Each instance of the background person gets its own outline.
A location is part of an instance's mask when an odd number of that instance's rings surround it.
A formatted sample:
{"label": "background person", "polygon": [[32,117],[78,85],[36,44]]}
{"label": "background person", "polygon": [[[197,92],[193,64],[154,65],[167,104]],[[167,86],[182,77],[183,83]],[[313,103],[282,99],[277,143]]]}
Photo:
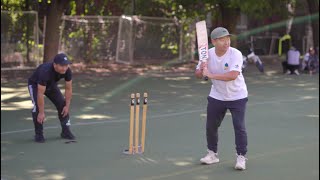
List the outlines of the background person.
{"label": "background person", "polygon": [[300,66],[300,52],[293,46],[291,46],[291,47],[287,53],[286,60],[287,61],[282,62],[282,65],[285,73],[288,74],[294,74],[299,75],[300,73],[299,74],[298,70]]}

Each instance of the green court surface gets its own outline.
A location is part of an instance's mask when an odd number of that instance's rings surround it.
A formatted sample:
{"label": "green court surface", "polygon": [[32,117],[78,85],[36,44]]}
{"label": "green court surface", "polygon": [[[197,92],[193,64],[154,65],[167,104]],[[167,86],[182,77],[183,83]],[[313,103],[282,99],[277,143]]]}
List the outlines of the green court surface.
{"label": "green court surface", "polygon": [[[206,115],[206,100],[211,84],[194,78],[192,73],[176,74],[129,75],[107,76],[74,74],[73,95],[71,111],[72,130],[77,138],[77,143],[66,144],[64,140],[59,137],[61,129],[57,117],[57,112],[49,100],[45,99],[46,114],[45,131],[46,142],[42,144],[33,142],[33,126],[31,116],[32,105],[27,88],[26,80],[18,80],[1,83],[1,180],[24,180],[28,179],[43,180],[60,180],[64,179],[79,180],[197,180],[232,180],[319,180],[319,74],[312,76],[305,74],[299,76],[291,75],[284,75],[269,70],[264,74],[259,74],[255,69],[251,72],[244,72],[249,92],[249,97],[246,118],[248,137],[247,171],[234,171],[235,155],[234,134],[230,114],[228,113],[220,129],[219,151],[220,163],[212,165],[201,165],[199,159],[206,155],[205,123]],[[149,96],[147,117],[146,142],[146,150],[144,154],[138,155],[126,155],[121,152],[128,147],[129,114],[130,92],[148,92]]]}

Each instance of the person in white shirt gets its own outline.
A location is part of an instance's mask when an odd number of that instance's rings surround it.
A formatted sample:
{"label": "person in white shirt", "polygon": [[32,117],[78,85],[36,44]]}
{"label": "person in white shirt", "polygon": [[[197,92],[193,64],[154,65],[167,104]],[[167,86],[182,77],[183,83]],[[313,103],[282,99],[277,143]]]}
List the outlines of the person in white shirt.
{"label": "person in white shirt", "polygon": [[304,55],[303,60],[301,64],[301,70],[302,72],[306,70],[307,70],[308,62],[310,55],[310,49],[313,47],[311,47],[308,52]]}
{"label": "person in white shirt", "polygon": [[199,160],[204,164],[211,164],[219,162],[217,150],[218,142],[218,129],[228,109],[231,113],[232,117],[235,134],[235,141],[237,157],[236,162],[235,169],[242,170],[246,169],[246,158],[245,156],[247,152],[247,134],[245,124],[245,116],[246,106],[248,99],[248,93],[246,84],[242,72],[243,61],[241,52],[235,48],[230,47],[230,35],[227,29],[220,27],[216,27],[211,33],[211,41],[214,46],[213,48],[209,49],[209,58],[207,62],[199,62],[196,68],[195,75],[198,78],[208,77],[211,80],[212,84],[210,93],[208,97],[206,129],[206,133],[208,153],[205,157]]}

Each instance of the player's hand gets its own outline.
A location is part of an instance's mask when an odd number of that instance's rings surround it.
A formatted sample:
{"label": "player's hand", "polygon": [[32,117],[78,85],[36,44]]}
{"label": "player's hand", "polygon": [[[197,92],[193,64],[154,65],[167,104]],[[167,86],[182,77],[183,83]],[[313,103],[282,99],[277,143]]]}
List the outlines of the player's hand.
{"label": "player's hand", "polygon": [[200,66],[200,70],[203,72],[203,70],[206,66],[207,68],[207,63],[205,62],[201,62]]}
{"label": "player's hand", "polygon": [[44,124],[43,123],[45,119],[45,114],[43,113],[39,113],[37,117],[37,120],[40,124]]}
{"label": "player's hand", "polygon": [[68,115],[69,113],[69,107],[65,106],[64,107],[61,113],[62,117],[64,117]]}
{"label": "player's hand", "polygon": [[211,74],[208,69],[207,66],[205,66],[202,73],[203,77],[210,77]]}

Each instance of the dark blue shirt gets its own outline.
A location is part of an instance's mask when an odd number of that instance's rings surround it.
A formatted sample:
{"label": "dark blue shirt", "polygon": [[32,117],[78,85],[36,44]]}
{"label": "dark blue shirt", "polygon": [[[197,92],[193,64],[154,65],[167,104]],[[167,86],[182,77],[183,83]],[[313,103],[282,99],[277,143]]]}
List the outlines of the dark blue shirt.
{"label": "dark blue shirt", "polygon": [[66,80],[64,81],[68,81],[72,80],[72,72],[70,68],[68,68],[65,74],[60,74],[54,70],[54,67],[52,62],[48,63],[44,63],[38,66],[34,73],[31,76],[28,80],[28,84],[31,85],[35,85],[39,84],[46,87],[47,90],[51,88],[49,87],[56,86],[58,81],[63,78]]}

